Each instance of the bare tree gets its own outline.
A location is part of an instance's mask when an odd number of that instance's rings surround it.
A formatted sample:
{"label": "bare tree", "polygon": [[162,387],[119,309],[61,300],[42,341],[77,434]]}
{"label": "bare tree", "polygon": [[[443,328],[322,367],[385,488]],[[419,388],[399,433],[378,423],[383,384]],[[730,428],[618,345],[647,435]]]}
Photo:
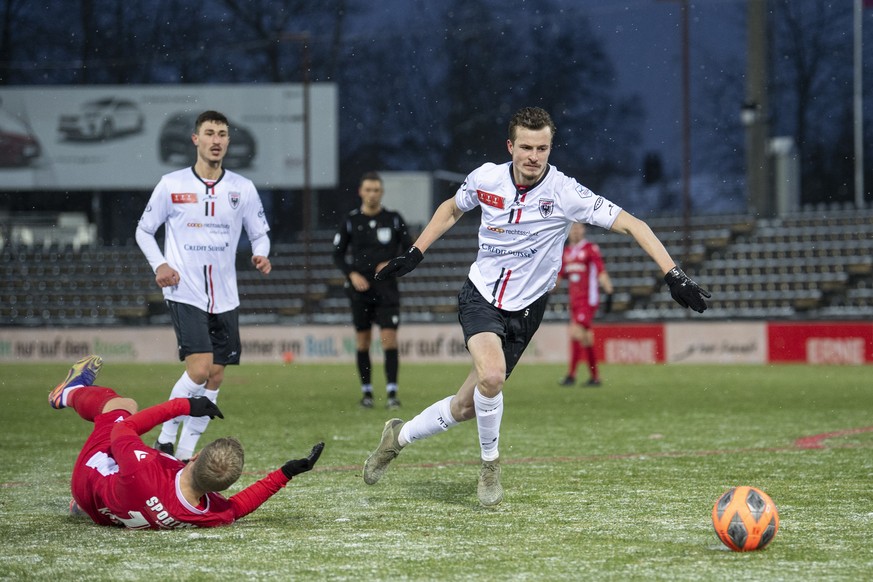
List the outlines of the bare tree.
{"label": "bare tree", "polygon": [[447,166],[451,169],[471,168],[488,159],[505,159],[504,137],[509,117],[522,105],[539,105],[550,111],[560,126],[556,145],[573,153],[561,158],[562,167],[597,188],[607,174],[639,172],[632,155],[641,113],[638,101],[617,95],[612,65],[583,13],[574,13],[572,18],[553,18],[560,11],[548,2],[539,2],[518,13],[497,2],[472,3],[456,0],[449,7],[443,53],[449,63],[443,90],[450,104],[447,122],[453,138],[448,150]]}
{"label": "bare tree", "polygon": [[[41,23],[41,7],[35,9],[32,2],[25,0],[5,0],[0,11],[0,58],[0,84],[10,84],[24,80],[34,73],[35,67],[24,67],[23,63],[33,56],[33,51],[39,46],[31,41],[39,37],[34,35],[45,30]],[[23,64],[17,66],[16,61]]]}
{"label": "bare tree", "polygon": [[[799,149],[802,168],[802,202],[809,203],[833,199],[839,195],[838,184],[824,182],[823,177],[834,174],[826,164],[833,158],[819,155],[821,151],[840,146],[839,137],[851,106],[852,68],[851,2],[838,3],[822,0],[799,2],[788,0],[773,0],[770,27],[772,38],[772,117],[771,128],[783,135],[793,135]],[[847,140],[846,155],[851,156],[851,140]],[[845,193],[846,200],[851,200],[851,193]]]}

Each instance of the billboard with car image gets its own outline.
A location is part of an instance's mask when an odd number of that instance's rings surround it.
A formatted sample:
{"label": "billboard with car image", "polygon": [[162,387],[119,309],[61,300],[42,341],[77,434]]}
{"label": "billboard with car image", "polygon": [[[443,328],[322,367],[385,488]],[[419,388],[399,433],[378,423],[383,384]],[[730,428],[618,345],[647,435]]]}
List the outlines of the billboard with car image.
{"label": "billboard with car image", "polygon": [[[334,84],[311,84],[307,101],[302,84],[214,85],[171,85],[64,87],[0,87],[0,190],[58,190],[133,189],[150,190],[165,173],[194,163],[195,149],[191,138],[198,113],[212,108],[225,114],[230,122],[231,140],[224,166],[253,180],[258,188],[300,188],[304,186],[306,156],[309,152],[310,186],[314,188],[335,188],[338,174],[337,90]],[[308,149],[303,142],[305,134],[309,135]]]}

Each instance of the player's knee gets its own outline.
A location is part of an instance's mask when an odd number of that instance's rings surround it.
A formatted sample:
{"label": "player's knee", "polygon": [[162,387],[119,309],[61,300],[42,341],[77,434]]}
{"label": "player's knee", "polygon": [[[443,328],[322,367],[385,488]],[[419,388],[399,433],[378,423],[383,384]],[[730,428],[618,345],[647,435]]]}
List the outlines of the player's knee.
{"label": "player's knee", "polygon": [[479,375],[478,387],[479,391],[483,396],[490,397],[496,396],[502,389],[506,375],[505,369],[501,367],[492,367]]}
{"label": "player's knee", "polygon": [[198,384],[202,384],[206,383],[210,376],[209,370],[209,366],[192,366],[187,369],[188,375],[194,383]]}

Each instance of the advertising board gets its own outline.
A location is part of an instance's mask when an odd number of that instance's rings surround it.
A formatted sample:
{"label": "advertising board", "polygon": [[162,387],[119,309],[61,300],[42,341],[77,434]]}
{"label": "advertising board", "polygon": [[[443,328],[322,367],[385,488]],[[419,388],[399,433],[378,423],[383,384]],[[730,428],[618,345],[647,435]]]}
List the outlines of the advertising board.
{"label": "advertising board", "polygon": [[307,149],[304,145],[305,123],[309,124],[310,187],[331,189],[338,183],[338,110],[336,85],[325,83],[309,85],[308,116],[303,84],[207,85],[169,85],[0,88],[0,186],[0,190],[22,191],[26,190],[127,189],[151,190],[163,174],[193,164],[195,151],[191,139],[197,114],[205,110],[217,110],[229,118],[231,140],[224,166],[252,180],[258,188],[302,188]]}

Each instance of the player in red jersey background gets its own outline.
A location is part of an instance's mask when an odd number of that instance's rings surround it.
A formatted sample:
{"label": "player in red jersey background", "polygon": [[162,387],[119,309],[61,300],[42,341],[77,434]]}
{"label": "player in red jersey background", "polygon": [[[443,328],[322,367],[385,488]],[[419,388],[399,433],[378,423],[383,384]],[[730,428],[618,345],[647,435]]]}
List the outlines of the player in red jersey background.
{"label": "player in red jersey background", "polygon": [[570,356],[567,376],[559,383],[564,386],[571,386],[575,384],[577,367],[583,360],[587,361],[589,372],[588,386],[597,386],[601,385],[594,346],[594,333],[591,327],[599,305],[601,286],[606,293],[605,310],[607,314],[611,309],[611,298],[613,291],[613,285],[605,268],[599,246],[585,239],[585,226],[581,223],[574,223],[569,232],[568,242],[563,251],[562,265],[558,281],[564,279],[568,280],[568,290],[570,317],[569,328]]}

